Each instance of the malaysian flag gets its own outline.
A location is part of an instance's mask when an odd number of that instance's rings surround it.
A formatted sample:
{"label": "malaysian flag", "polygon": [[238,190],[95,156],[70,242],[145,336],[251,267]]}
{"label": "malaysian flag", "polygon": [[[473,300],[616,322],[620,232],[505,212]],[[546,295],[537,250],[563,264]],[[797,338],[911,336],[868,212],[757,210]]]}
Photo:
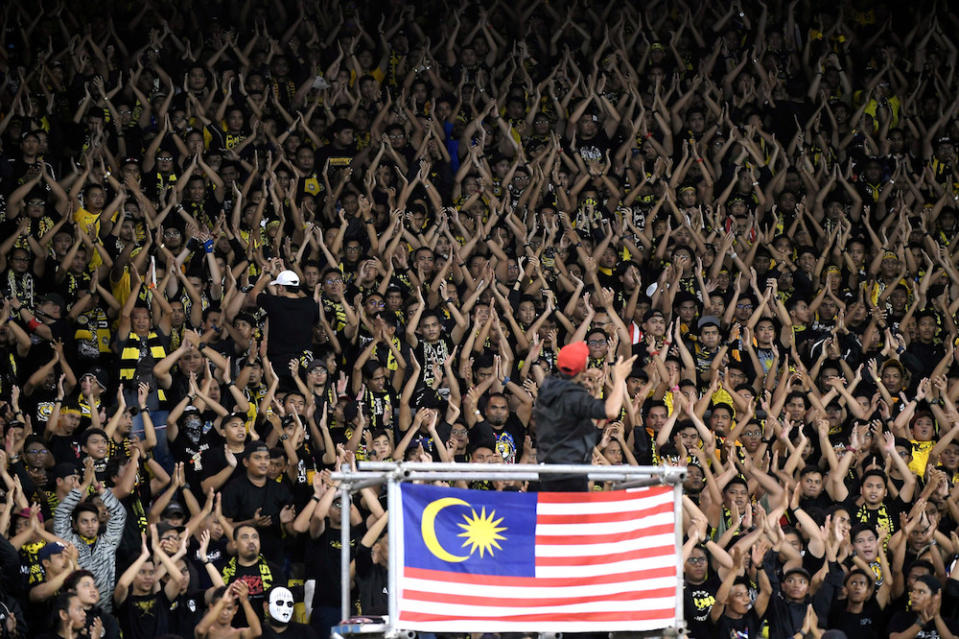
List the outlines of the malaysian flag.
{"label": "malaysian flag", "polygon": [[607,631],[660,629],[674,626],[677,619],[682,619],[682,599],[678,595],[678,555],[673,487],[659,486],[611,492],[573,493],[525,493],[464,490],[404,483],[401,487],[401,520],[398,583],[398,629],[452,632],[489,631]]}

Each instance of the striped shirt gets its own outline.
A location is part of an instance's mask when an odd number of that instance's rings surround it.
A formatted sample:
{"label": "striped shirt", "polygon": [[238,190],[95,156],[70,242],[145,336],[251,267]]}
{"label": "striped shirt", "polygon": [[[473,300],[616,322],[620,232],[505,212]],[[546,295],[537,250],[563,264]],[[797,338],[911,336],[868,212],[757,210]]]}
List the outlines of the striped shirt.
{"label": "striped shirt", "polygon": [[61,501],[54,514],[54,534],[73,544],[78,550],[78,563],[81,568],[88,570],[94,575],[95,583],[100,593],[110,594],[102,599],[101,606],[106,611],[112,611],[112,595],[115,584],[116,550],[120,542],[126,518],[126,511],[120,502],[108,488],[99,494],[110,514],[105,531],[93,544],[88,544],[71,528],[71,514],[84,496],[75,488]]}

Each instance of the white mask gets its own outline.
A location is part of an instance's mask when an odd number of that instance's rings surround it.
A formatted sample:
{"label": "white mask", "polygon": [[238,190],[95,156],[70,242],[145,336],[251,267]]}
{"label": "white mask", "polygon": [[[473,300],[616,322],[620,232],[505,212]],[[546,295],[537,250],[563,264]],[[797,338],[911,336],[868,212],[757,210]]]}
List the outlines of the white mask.
{"label": "white mask", "polygon": [[270,591],[269,602],[269,612],[272,619],[281,624],[288,624],[292,617],[294,608],[294,601],[292,593],[289,589],[282,587],[275,587]]}

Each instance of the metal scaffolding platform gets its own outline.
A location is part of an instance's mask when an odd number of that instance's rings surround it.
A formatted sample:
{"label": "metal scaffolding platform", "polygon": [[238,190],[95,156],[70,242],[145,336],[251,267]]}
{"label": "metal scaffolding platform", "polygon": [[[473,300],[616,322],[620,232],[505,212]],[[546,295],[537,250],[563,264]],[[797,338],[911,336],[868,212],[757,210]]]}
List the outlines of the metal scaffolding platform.
{"label": "metal scaffolding platform", "polygon": [[[343,548],[350,548],[349,496],[365,487],[387,484],[389,553],[389,614],[384,617],[351,617],[350,582],[350,553],[341,552],[341,616],[344,621],[331,629],[334,639],[412,639],[418,635],[416,629],[399,624],[398,589],[402,542],[397,536],[401,514],[395,506],[400,503],[400,487],[403,482],[504,480],[535,481],[552,476],[583,476],[592,481],[613,482],[616,489],[626,489],[667,484],[673,488],[677,567],[682,546],[682,483],[685,477],[685,468],[670,466],[611,466],[515,464],[511,465],[407,462],[360,462],[358,472],[351,472],[347,466],[331,477],[341,482],[339,489],[342,508],[341,540]],[[685,636],[682,583],[681,577],[677,581],[675,618],[670,626],[642,632],[609,632],[618,639],[639,638],[671,638]],[[540,632],[519,629],[501,631],[546,639],[560,639],[564,633],[544,627]],[[423,636],[436,634],[422,632]]]}

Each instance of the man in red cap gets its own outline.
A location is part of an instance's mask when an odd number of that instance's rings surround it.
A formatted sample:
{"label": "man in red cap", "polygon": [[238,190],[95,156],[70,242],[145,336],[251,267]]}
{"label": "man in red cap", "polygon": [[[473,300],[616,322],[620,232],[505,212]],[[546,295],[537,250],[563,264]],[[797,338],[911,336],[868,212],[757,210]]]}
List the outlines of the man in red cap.
{"label": "man in red cap", "polygon": [[[552,464],[590,464],[592,451],[601,438],[602,430],[594,421],[619,418],[626,392],[626,378],[631,370],[635,356],[625,360],[621,357],[611,369],[613,387],[605,400],[592,397],[580,382],[582,373],[586,370],[589,353],[586,342],[578,341],[560,348],[557,358],[558,375],[547,378],[540,389],[534,409],[537,457],[539,463]],[[544,491],[585,491],[589,487],[586,477],[553,476],[540,481],[540,489]]]}

